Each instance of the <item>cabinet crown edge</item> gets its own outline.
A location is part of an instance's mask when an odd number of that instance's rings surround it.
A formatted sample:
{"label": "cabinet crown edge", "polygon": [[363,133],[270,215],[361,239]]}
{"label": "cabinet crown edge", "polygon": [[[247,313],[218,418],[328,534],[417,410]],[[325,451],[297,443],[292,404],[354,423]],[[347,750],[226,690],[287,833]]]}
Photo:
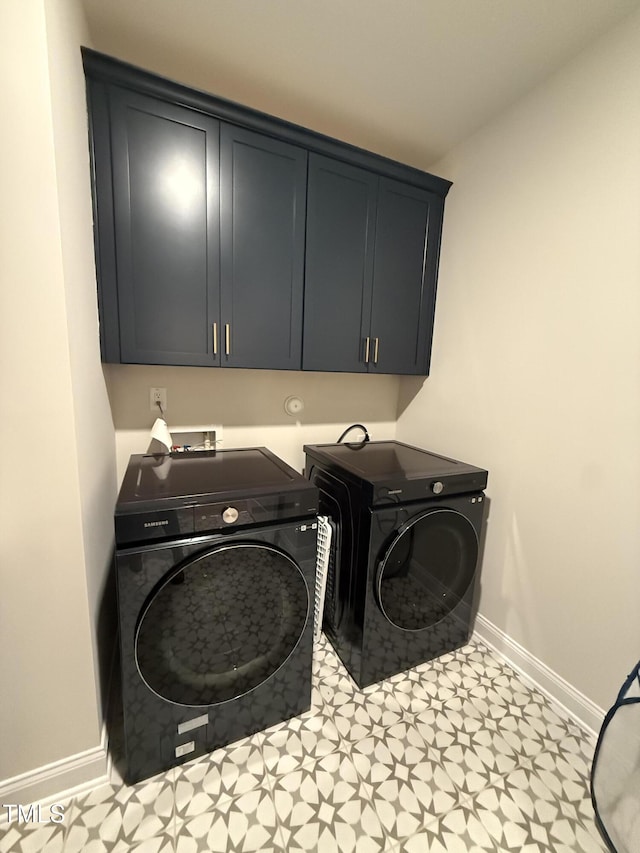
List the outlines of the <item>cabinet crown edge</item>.
{"label": "cabinet crown edge", "polygon": [[82,45],[81,52],[85,76],[94,81],[120,86],[167,101],[176,105],[192,108],[224,121],[277,138],[281,140],[342,161],[374,171],[381,175],[423,188],[444,199],[452,185],[451,181],[416,168],[336,139],[246,106],[172,80],[86,47]]}

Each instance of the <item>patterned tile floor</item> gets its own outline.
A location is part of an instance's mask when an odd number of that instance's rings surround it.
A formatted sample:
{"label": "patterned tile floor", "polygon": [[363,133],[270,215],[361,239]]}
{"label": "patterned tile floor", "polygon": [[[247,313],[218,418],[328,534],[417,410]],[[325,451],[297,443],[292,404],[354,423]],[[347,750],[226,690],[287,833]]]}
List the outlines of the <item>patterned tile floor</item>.
{"label": "patterned tile floor", "polygon": [[313,703],[309,713],[129,788],[118,780],[69,801],[63,824],[17,824],[0,827],[0,853],[117,853],[220,853],[317,851],[321,853],[502,853],[557,853],[606,851],[594,823],[587,782],[594,742],[577,726],[559,714],[544,697],[482,645],[475,643],[361,691],[355,686],[324,636],[315,649]]}

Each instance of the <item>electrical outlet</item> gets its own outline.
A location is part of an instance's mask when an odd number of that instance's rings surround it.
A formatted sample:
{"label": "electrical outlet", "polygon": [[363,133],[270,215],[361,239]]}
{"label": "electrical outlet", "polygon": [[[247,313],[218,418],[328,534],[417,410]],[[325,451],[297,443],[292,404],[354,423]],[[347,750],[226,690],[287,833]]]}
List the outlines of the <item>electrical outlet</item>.
{"label": "electrical outlet", "polygon": [[160,416],[160,410],[158,402],[162,408],[162,412],[166,413],[167,409],[167,392],[166,388],[150,388],[149,391],[150,410]]}

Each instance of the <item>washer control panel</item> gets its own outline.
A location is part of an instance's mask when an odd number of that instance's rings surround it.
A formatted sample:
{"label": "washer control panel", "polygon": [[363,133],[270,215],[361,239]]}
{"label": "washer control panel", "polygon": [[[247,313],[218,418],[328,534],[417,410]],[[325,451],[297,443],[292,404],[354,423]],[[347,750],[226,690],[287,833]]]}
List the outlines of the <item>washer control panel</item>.
{"label": "washer control panel", "polygon": [[303,491],[293,491],[286,495],[280,492],[255,498],[237,499],[228,496],[226,500],[199,504],[190,508],[193,514],[195,533],[213,533],[227,530],[234,531],[242,527],[269,523],[290,518],[297,519],[317,515],[317,490],[311,491],[305,487]]}
{"label": "washer control panel", "polygon": [[211,532],[233,526],[237,527],[257,523],[262,520],[259,504],[249,501],[237,501],[233,504],[222,502],[194,507],[195,527],[196,532]]}

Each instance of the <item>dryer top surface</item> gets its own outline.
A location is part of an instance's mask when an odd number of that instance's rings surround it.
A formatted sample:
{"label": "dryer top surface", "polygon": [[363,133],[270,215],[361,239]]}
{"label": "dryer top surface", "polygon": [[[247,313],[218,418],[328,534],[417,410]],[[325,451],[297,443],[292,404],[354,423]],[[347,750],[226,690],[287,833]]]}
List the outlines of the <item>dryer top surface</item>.
{"label": "dryer top surface", "polygon": [[363,482],[376,486],[383,484],[390,490],[396,487],[401,490],[408,481],[420,481],[431,482],[437,479],[445,482],[449,479],[457,479],[462,476],[474,475],[474,488],[483,488],[486,484],[487,472],[481,468],[396,441],[373,441],[359,445],[347,444],[308,445],[304,448],[309,457],[321,463],[347,472],[353,477]]}

